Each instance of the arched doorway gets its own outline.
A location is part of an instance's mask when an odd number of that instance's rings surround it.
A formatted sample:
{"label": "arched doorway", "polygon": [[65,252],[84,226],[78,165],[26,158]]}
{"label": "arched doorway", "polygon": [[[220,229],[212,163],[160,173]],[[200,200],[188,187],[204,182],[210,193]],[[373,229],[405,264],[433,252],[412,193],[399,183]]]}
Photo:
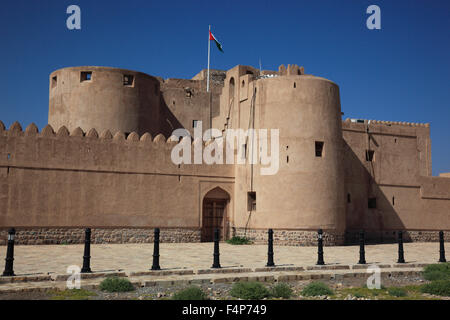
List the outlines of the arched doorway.
{"label": "arched doorway", "polygon": [[229,194],[221,188],[217,187],[208,192],[203,199],[203,207],[201,239],[202,242],[209,242],[214,240],[214,231],[217,227],[220,231],[220,240],[225,240],[228,233],[228,228],[227,209],[230,198]]}

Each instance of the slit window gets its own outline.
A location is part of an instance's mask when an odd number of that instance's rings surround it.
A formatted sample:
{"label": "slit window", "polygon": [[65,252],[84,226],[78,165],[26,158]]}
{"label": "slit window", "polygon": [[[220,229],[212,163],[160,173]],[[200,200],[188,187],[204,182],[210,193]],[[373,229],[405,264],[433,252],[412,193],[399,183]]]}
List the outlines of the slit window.
{"label": "slit window", "polygon": [[52,78],[51,85],[52,88],[55,88],[57,84],[57,76],[53,76]]}
{"label": "slit window", "polygon": [[394,207],[395,203],[395,198],[393,195],[392,200],[392,204]]}
{"label": "slit window", "polygon": [[322,141],[316,141],[315,144],[315,153],[316,157],[322,157],[323,151],[324,142]]}
{"label": "slit window", "polygon": [[347,203],[351,203],[351,195],[349,192],[347,195]]}
{"label": "slit window", "polygon": [[246,159],[247,145],[248,144],[243,144],[242,146],[242,150],[241,159],[244,160]]}
{"label": "slit window", "polygon": [[197,128],[198,126],[199,120],[193,120],[192,126],[194,127],[192,128]]}
{"label": "slit window", "polygon": [[256,192],[248,192],[248,211],[256,211]]}
{"label": "slit window", "polygon": [[377,205],[376,207],[376,198],[369,198],[368,201],[368,208],[371,209],[376,209]]}
{"label": "slit window", "polygon": [[86,72],[81,72],[80,78],[80,82],[89,81],[92,79],[92,72],[88,71],[84,71]]}
{"label": "slit window", "polygon": [[372,162],[374,157],[374,150],[366,150],[366,161]]}
{"label": "slit window", "polygon": [[123,85],[126,86],[133,86],[134,84],[134,76],[132,75],[124,75],[123,78]]}

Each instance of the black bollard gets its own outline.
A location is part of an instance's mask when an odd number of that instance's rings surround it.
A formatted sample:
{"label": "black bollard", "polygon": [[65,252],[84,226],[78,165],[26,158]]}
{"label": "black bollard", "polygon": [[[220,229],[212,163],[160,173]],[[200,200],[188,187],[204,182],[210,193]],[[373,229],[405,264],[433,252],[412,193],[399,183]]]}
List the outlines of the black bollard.
{"label": "black bollard", "polygon": [[360,252],[359,250],[360,256],[358,264],[366,264],[365,255],[365,234],[363,230],[362,229],[359,235],[360,237]]}
{"label": "black bollard", "polygon": [[318,232],[318,258],[317,265],[324,265],[323,250],[323,233],[322,229],[319,229]]}
{"label": "black bollard", "polygon": [[92,272],[90,266],[90,258],[91,258],[90,254],[91,234],[91,230],[90,228],[86,228],[85,231],[85,242],[83,260],[83,266],[81,270],[81,273],[90,273]]}
{"label": "black bollard", "polygon": [[153,259],[153,263],[151,269],[152,270],[159,270],[161,269],[159,263],[159,250],[160,234],[160,230],[159,228],[155,228],[154,231],[154,246]]}
{"label": "black bollard", "polygon": [[212,268],[221,268],[219,258],[220,254],[219,253],[219,229],[215,229],[214,234],[214,252],[213,256],[214,258]]}
{"label": "black bollard", "polygon": [[444,241],[444,232],[442,231],[439,232],[440,251],[440,257],[439,262],[446,262],[445,254]]}
{"label": "black bollard", "polygon": [[399,231],[398,234],[398,259],[397,263],[405,263],[404,257],[403,242],[402,235],[402,231]]}
{"label": "black bollard", "polygon": [[16,232],[14,228],[12,228],[8,230],[8,235],[7,252],[5,262],[5,269],[2,275],[3,276],[15,276],[13,269],[14,253],[14,242],[15,234]]}
{"label": "black bollard", "polygon": [[268,234],[268,261],[266,266],[268,267],[272,267],[275,266],[274,261],[273,242],[273,230],[271,229],[269,229]]}

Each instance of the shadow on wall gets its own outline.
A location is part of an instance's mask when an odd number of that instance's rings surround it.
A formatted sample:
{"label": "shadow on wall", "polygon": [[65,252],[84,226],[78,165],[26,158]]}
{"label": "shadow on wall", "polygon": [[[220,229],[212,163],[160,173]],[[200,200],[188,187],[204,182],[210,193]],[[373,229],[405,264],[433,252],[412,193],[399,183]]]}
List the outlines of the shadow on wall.
{"label": "shadow on wall", "polygon": [[[367,167],[362,161],[354,152],[344,140],[345,168],[346,190],[347,194],[346,223],[345,244],[354,244],[359,243],[359,231],[365,230],[365,238],[367,243],[393,243],[397,242],[399,230],[404,231],[406,227],[402,222],[390,198],[389,200],[374,179],[374,162],[366,161]],[[402,239],[406,242],[411,241],[411,237],[405,231]]]}

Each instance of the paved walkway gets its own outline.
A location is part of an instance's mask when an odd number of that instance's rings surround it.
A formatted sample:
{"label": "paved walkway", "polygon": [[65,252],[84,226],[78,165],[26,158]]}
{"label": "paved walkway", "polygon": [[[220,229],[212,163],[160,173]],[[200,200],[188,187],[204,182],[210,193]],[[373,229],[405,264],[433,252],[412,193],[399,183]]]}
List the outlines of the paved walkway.
{"label": "paved walkway", "polygon": [[[82,266],[83,245],[36,245],[30,246],[15,246],[14,270],[16,275],[26,275],[44,273],[52,273],[65,274],[68,266],[73,265]],[[94,272],[124,270],[128,272],[148,270],[152,264],[153,244],[96,244],[91,246],[91,268]],[[213,243],[160,243],[160,264],[162,269],[207,269],[211,267],[213,258]],[[220,243],[220,260],[222,267],[240,267],[251,268],[264,267],[267,260],[267,245],[246,245],[238,246]],[[317,260],[317,247],[274,246],[275,262],[278,266],[310,266],[315,264]],[[436,263],[439,258],[439,243],[405,243],[404,246],[406,263]],[[326,265],[348,265],[357,264],[359,257],[359,246],[324,247],[324,257]],[[398,248],[396,244],[366,245],[366,259],[368,264],[396,264]],[[0,246],[0,273],[4,268],[4,258],[6,254],[6,246]]]}

